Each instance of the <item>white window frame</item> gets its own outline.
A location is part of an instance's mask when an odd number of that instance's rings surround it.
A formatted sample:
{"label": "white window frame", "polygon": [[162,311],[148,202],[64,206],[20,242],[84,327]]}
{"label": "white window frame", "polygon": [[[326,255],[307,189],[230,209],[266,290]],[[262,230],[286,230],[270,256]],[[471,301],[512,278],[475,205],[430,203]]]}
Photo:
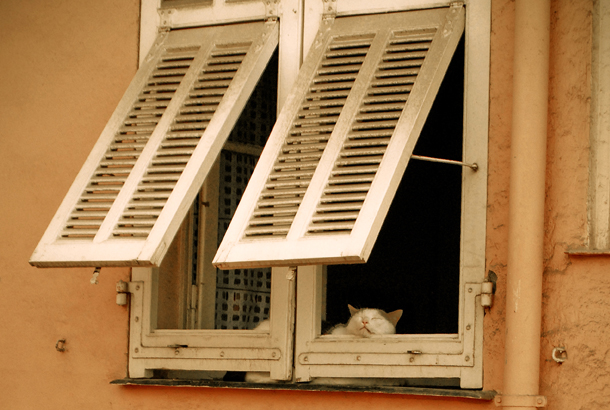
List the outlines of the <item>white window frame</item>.
{"label": "white window frame", "polygon": [[[274,379],[289,380],[292,376],[295,288],[295,270],[290,268],[273,268],[272,273],[271,306],[272,318],[269,333],[250,332],[239,330],[212,330],[204,329],[174,330],[156,328],[158,268],[134,268],[127,291],[131,294],[129,378],[153,377],[153,369],[247,371],[269,372]],[[192,6],[181,8],[161,8],[160,0],[143,0],[142,5],[140,60],[144,59],[148,48],[153,44],[157,31],[166,29],[194,27],[271,19],[280,19],[278,86],[278,111],[294,81],[302,59],[301,46],[301,9],[299,0],[286,0],[266,2],[261,1],[229,2],[215,1],[212,5]]]}
{"label": "white window frame", "polygon": [[604,1],[594,1],[593,20],[591,84],[590,153],[590,169],[588,219],[589,224],[588,243],[585,249],[573,249],[568,253],[585,255],[592,254],[610,254],[610,248],[610,5]]}
{"label": "white window frame", "polygon": [[[487,162],[488,81],[489,71],[490,3],[486,0],[466,1],[466,48],[464,126],[464,163],[476,163],[480,167],[476,173],[470,172],[463,182],[459,322],[459,332],[454,335],[397,335],[385,338],[383,344],[374,339],[349,341],[319,335],[322,302],[323,266],[298,266],[298,288],[295,353],[294,358],[295,380],[303,382],[315,377],[356,377],[459,378],[462,388],[482,388],[482,353],[483,309],[480,302],[484,277]],[[166,352],[155,358],[143,358],[130,355],[130,375],[135,378],[149,375],[149,368],[244,370],[244,364],[216,358],[239,338],[258,347],[264,337],[232,331],[151,331],[148,315],[143,309],[153,305],[152,292],[142,287],[134,295],[132,318],[132,343],[142,340],[151,345],[188,345],[190,349],[166,348]],[[446,3],[427,1],[410,2],[392,1],[378,1],[372,7],[364,1],[337,1],[335,2],[308,2],[304,12],[303,42],[305,51],[311,46],[324,15],[329,12],[320,6],[328,4],[336,7],[331,13],[342,16],[405,10],[438,6]],[[277,285],[272,292],[272,312],[294,306],[294,283],[285,283],[286,276],[293,280],[292,268],[274,268],[272,284]],[[135,268],[133,277],[134,283],[153,284],[154,278],[152,270]],[[190,16],[182,16],[178,10],[171,18],[173,23],[181,27],[191,24]],[[273,330],[273,325],[291,325],[288,318],[275,319],[274,313],[271,335],[278,334],[280,329]],[[175,360],[188,351],[192,354],[196,351],[206,352],[187,361]],[[141,328],[134,326],[138,313],[146,317]],[[248,370],[267,371],[269,366],[249,366]],[[274,372],[272,378],[283,379]],[[161,18],[169,11],[161,10]],[[293,76],[297,70],[289,70]]]}
{"label": "white window frame", "polygon": [[[295,377],[297,381],[307,381],[316,377],[389,377],[422,378],[459,378],[461,388],[481,388],[483,381],[483,322],[484,310],[481,302],[482,286],[485,276],[485,252],[487,184],[488,98],[489,83],[490,1],[466,1],[464,127],[463,162],[480,166],[476,173],[466,169],[463,174],[460,261],[459,333],[444,335],[401,335],[383,336],[383,344],[374,338],[349,340],[334,336],[320,336],[320,327],[324,280],[324,266],[300,266],[298,270],[295,357]],[[437,5],[438,2],[408,2],[384,1],[336,0],[337,16],[393,11]],[[324,10],[307,8],[305,18],[306,28],[319,22]],[[310,32],[305,33],[306,50],[313,40]]]}

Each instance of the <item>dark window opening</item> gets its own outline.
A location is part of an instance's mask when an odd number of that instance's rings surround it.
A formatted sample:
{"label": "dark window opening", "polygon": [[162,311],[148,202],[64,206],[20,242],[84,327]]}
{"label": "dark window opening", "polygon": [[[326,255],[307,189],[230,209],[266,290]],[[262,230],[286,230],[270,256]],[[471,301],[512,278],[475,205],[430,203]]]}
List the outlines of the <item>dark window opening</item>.
{"label": "dark window opening", "polygon": [[[460,249],[461,191],[462,170],[460,166],[427,162],[411,159],[396,194],[367,264],[327,266],[326,320],[329,324],[344,323],[349,319],[348,303],[356,307],[378,308],[388,311],[403,309],[403,315],[397,326],[397,334],[433,334],[458,332]],[[456,160],[462,160],[462,148],[464,77],[464,40],[463,37],[453,57],[414,151],[414,155]]]}

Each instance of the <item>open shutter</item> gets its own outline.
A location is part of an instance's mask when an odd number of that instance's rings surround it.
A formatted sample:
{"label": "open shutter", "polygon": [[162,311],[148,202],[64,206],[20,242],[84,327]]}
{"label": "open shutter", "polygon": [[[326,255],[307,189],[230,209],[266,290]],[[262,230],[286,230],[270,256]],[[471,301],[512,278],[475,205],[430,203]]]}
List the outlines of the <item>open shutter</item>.
{"label": "open shutter", "polygon": [[308,264],[349,263],[366,262],[401,179],[444,75],[464,29],[464,12],[462,4],[453,7],[369,16],[346,17],[325,21],[300,72],[296,87],[284,107],[214,261],[215,265],[225,269],[253,266],[288,266]]}
{"label": "open shutter", "polygon": [[30,263],[37,266],[158,266],[239,115],[277,45],[278,39],[277,22],[255,22],[251,23],[171,31],[160,34],[149,55],[138,71],[31,258]]}

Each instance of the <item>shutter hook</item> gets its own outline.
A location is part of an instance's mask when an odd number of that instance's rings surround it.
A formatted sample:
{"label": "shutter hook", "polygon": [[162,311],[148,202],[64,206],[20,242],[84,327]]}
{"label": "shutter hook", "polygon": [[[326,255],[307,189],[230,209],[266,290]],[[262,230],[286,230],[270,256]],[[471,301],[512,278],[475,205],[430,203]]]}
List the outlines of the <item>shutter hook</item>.
{"label": "shutter hook", "polygon": [[90,283],[96,285],[99,283],[98,278],[99,275],[101,271],[101,267],[96,267],[94,271],[91,280],[90,278]]}

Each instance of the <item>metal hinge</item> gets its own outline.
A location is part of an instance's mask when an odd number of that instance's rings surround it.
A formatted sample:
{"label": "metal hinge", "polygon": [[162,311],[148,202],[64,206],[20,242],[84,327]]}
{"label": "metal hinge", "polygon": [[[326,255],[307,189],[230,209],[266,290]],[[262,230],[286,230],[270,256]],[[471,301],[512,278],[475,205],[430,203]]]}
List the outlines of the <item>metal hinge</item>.
{"label": "metal hinge", "polygon": [[125,282],[121,280],[116,284],[116,289],[117,293],[116,300],[117,305],[123,306],[127,305],[127,295],[129,292],[129,282]]}
{"label": "metal hinge", "polygon": [[332,19],[333,19],[333,21],[337,14],[337,1],[335,0],[324,0],[323,5],[324,9],[323,10],[323,20]]}
{"label": "metal hinge", "polygon": [[265,0],[265,17],[266,21],[277,21],[278,19],[279,14],[278,9],[278,5],[279,1],[277,0]]}
{"label": "metal hinge", "polygon": [[158,31],[160,33],[166,33],[170,31],[172,24],[172,20],[175,9],[165,9],[163,10],[159,10],[160,21]]}
{"label": "metal hinge", "polygon": [[482,282],[481,287],[481,303],[483,307],[491,307],[493,303],[493,282],[488,281],[486,282]]}
{"label": "metal hinge", "polygon": [[494,402],[497,407],[534,407],[539,408],[546,407],[547,403],[547,400],[545,396],[535,395],[499,395],[494,398]]}

